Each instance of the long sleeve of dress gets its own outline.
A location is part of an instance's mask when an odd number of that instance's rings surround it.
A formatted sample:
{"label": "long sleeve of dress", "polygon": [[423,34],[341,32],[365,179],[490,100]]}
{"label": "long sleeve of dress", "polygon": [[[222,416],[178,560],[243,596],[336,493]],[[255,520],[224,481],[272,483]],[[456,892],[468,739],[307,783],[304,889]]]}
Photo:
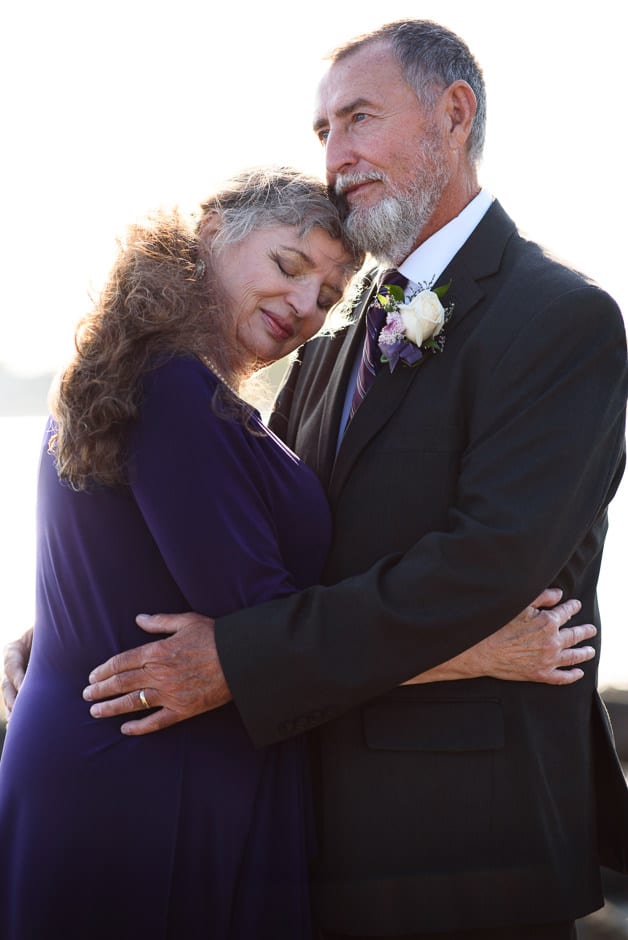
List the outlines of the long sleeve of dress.
{"label": "long sleeve of dress", "polygon": [[[217,615],[249,604],[292,593],[302,579],[292,551],[287,562],[280,545],[283,522],[273,510],[277,493],[290,502],[290,476],[300,468],[294,457],[267,434],[254,416],[248,428],[241,420],[222,417],[212,403],[218,380],[194,359],[176,359],[161,367],[147,378],[140,422],[133,433],[131,448],[132,492],[160,552],[185,600],[185,608]],[[287,510],[298,518],[303,509],[297,494]],[[319,555],[326,533],[314,537],[313,554]]]}

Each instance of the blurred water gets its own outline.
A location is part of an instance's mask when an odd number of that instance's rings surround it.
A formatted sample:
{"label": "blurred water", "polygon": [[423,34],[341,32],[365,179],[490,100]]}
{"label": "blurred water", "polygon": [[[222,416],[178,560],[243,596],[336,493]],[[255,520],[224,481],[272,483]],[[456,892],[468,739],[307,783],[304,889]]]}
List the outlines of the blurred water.
{"label": "blurred water", "polygon": [[[0,578],[2,605],[2,616],[0,620],[0,647],[32,623],[34,607],[34,536],[36,480],[40,445],[45,423],[44,416],[30,417],[0,418]],[[628,686],[628,633],[626,626],[628,604],[623,591],[623,582],[628,572],[626,563],[628,514],[628,481],[625,481],[610,510],[610,528],[607,540],[599,592],[604,638],[600,669],[600,685]]]}

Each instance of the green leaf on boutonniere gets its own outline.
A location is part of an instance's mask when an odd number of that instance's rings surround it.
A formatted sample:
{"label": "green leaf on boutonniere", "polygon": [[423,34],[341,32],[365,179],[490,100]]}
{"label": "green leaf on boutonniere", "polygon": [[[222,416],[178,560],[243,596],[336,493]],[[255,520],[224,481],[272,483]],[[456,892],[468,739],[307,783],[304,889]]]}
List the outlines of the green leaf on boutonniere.
{"label": "green leaf on boutonniere", "polygon": [[400,303],[404,303],[405,299],[405,294],[403,289],[400,285],[394,284],[384,284],[389,293],[394,299],[396,301]]}
{"label": "green leaf on boutonniere", "polygon": [[447,284],[432,288],[431,289],[438,297],[440,300],[446,294],[449,289],[451,285],[452,281],[450,280]]}

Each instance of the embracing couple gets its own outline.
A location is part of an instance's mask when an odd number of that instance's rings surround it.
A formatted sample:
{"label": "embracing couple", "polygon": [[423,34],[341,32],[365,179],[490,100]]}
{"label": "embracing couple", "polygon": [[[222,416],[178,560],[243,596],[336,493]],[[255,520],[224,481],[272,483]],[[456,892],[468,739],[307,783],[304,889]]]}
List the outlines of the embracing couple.
{"label": "embracing couple", "polygon": [[[73,936],[163,937],[295,940],[322,938],[574,938],[575,920],[603,904],[599,864],[627,870],[628,794],[596,685],[596,590],[610,502],[622,476],[628,371],[622,315],[609,295],[523,238],[500,204],[477,182],[487,116],[482,72],[462,40],[432,22],[391,23],[336,50],[318,90],[314,126],[325,152],[328,181],[343,218],[315,182],[284,172],[243,176],[208,201],[193,233],[169,219],[167,229],[137,231],[59,388],[41,470],[37,616],[34,633],[11,645],[6,656],[5,697],[13,711],[0,772],[0,920],[6,940],[36,936],[48,923]],[[299,346],[267,430],[241,397],[244,378]],[[366,253],[375,257],[345,304],[346,323],[310,341]],[[132,623],[139,610],[194,612],[139,618],[143,633]],[[585,626],[564,626],[578,610]]]}

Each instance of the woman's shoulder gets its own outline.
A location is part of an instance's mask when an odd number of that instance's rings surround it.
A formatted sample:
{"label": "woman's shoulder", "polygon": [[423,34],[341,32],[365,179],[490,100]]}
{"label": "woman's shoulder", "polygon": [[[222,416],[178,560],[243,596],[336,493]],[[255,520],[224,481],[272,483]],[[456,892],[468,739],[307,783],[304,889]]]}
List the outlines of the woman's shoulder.
{"label": "woman's shoulder", "polygon": [[143,378],[143,382],[145,389],[149,390],[153,388],[158,389],[162,387],[201,384],[213,388],[217,387],[218,381],[217,377],[207,369],[197,356],[190,353],[178,353],[158,357],[150,364]]}
{"label": "woman's shoulder", "polygon": [[178,428],[182,434],[193,422],[204,434],[211,430],[212,436],[231,437],[267,436],[267,429],[256,409],[234,395],[222,381],[197,356],[190,354],[177,354],[154,362],[144,377],[143,392],[140,410],[140,423],[156,424],[172,429]]}

